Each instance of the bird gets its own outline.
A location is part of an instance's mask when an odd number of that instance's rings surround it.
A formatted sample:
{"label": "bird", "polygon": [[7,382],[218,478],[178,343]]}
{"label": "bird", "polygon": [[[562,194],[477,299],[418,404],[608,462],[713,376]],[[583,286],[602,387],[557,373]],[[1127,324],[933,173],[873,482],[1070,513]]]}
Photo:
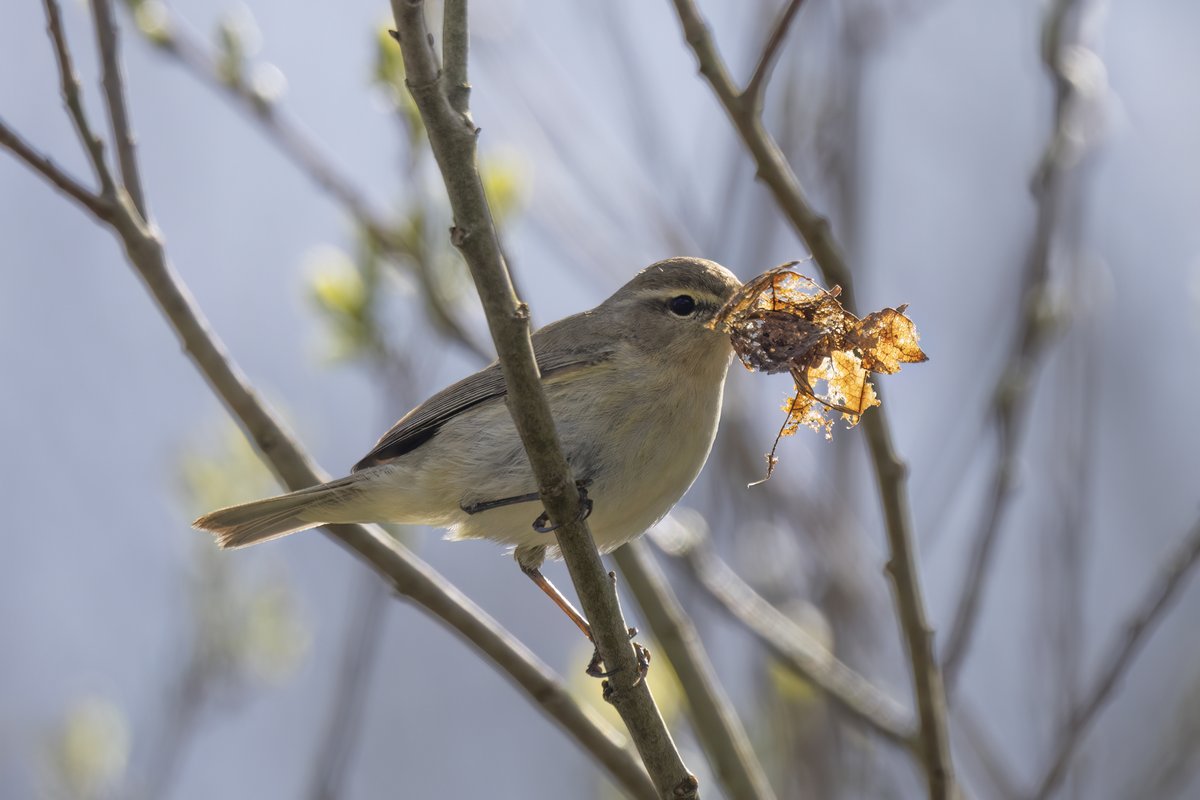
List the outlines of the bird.
{"label": "bird", "polygon": [[[733,352],[729,335],[713,324],[720,310],[742,285],[732,272],[715,262],[695,257],[673,257],[651,264],[593,309],[551,323],[531,334],[533,349],[563,451],[577,482],[595,544],[604,554],[637,537],[663,518],[697,478],[713,446],[720,416],[725,380]],[[545,559],[559,557],[558,547],[540,507],[537,484],[506,404],[505,380],[496,361],[481,370],[440,391],[402,417],[353,468],[348,476],[298,491],[216,510],[195,520],[194,527],[213,533],[220,548],[241,548],[325,524],[385,522],[445,528],[450,540],[486,539],[510,546],[520,568],[591,638],[588,623],[539,571]]]}

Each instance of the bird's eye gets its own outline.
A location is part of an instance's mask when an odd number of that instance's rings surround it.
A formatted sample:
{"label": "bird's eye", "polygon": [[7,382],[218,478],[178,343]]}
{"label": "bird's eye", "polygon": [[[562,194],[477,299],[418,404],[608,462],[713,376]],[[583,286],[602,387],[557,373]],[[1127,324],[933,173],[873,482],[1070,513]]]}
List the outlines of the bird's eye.
{"label": "bird's eye", "polygon": [[670,311],[677,316],[686,317],[693,313],[696,308],[696,302],[694,298],[689,295],[679,295],[670,299],[667,304]]}

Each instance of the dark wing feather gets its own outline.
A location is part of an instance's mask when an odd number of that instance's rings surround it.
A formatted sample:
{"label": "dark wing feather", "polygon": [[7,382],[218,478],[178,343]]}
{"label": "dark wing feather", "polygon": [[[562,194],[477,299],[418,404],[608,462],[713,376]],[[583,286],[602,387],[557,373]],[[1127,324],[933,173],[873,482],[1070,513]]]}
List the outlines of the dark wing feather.
{"label": "dark wing feather", "polygon": [[[506,385],[498,364],[494,363],[486,368],[446,388],[407,414],[380,439],[372,450],[354,466],[353,472],[379,465],[410,452],[431,439],[444,423],[472,407],[503,397],[506,393]],[[562,375],[579,368],[600,363],[611,358],[612,352],[586,355],[576,352],[558,350],[555,354],[544,356],[538,354],[538,363],[543,380]],[[553,344],[556,325],[551,325],[534,336],[534,346]]]}

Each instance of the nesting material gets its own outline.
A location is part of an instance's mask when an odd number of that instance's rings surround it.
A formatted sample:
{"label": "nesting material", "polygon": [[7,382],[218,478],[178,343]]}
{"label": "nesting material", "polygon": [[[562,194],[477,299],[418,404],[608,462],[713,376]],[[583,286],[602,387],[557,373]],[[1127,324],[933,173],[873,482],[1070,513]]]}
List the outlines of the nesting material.
{"label": "nesting material", "polygon": [[747,369],[771,374],[790,372],[796,389],[783,407],[787,415],[768,456],[767,479],[777,463],[775,452],[781,438],[795,433],[802,425],[830,436],[838,414],[852,428],[869,408],[881,404],[869,379],[869,373],[897,373],[902,363],[926,362],[915,326],[904,313],[908,305],[882,309],[859,319],[839,303],[840,287],[826,290],[792,268],[799,262],[790,262],[768,271],[747,283],[729,300],[710,325],[729,334],[738,357]]}

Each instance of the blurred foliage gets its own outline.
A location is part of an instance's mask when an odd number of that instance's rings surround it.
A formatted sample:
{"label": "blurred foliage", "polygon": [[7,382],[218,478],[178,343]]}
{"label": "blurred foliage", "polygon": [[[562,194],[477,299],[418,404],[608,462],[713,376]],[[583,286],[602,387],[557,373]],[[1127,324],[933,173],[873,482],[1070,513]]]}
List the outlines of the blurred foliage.
{"label": "blurred foliage", "polygon": [[206,677],[213,690],[224,693],[237,692],[261,683],[278,683],[290,676],[308,653],[312,635],[298,613],[291,586],[283,578],[273,577],[252,582],[239,579],[232,560],[210,545],[198,549],[189,585],[195,622],[195,637],[192,668]]}
{"label": "blurred foliage", "polygon": [[138,31],[149,41],[153,44],[160,47],[169,45],[172,40],[172,35],[168,22],[169,18],[167,8],[161,0],[126,0],[126,4],[131,13]]}
{"label": "blurred foliage", "polygon": [[482,160],[480,167],[480,173],[487,199],[494,219],[498,226],[502,226],[510,221],[524,207],[527,170],[515,156],[500,157],[494,155]]}
{"label": "blurred foliage", "polygon": [[243,6],[239,11],[225,13],[218,23],[214,38],[216,50],[216,65],[218,77],[224,82],[232,86],[243,86],[247,58],[256,52],[261,41],[261,35],[250,11]]}
{"label": "blurred foliage", "polygon": [[[234,581],[233,561],[219,552],[202,534],[197,534],[198,544],[190,586],[196,620],[198,645],[205,663],[226,666],[254,678],[275,680],[293,670],[307,650],[310,635],[296,614],[291,590],[284,580],[273,577],[248,586]],[[217,446],[204,453],[194,447],[180,458],[181,483],[190,508],[206,510],[271,494],[278,485],[244,435],[234,425],[226,424]]]}
{"label": "blurred foliage", "polygon": [[179,473],[180,491],[189,509],[196,513],[266,495],[272,492],[277,484],[242,431],[226,420],[218,432],[208,434],[185,450],[179,457]]}
{"label": "blurred foliage", "polygon": [[379,285],[381,276],[377,252],[373,246],[359,246],[357,259],[336,247],[323,246],[312,251],[306,258],[305,272],[309,275],[308,283],[309,297],[329,331],[329,358],[334,361],[353,360],[368,355],[378,355],[388,350],[376,315],[380,297]]}
{"label": "blurred foliage", "polygon": [[[311,636],[297,614],[288,582],[276,577],[252,582],[240,581],[235,574],[235,562],[204,537],[197,533],[198,545],[189,584],[196,632],[193,667],[236,683],[274,681],[286,676],[301,662],[309,647]],[[245,437],[234,425],[226,424],[214,447],[189,449],[180,460],[180,477],[184,495],[191,507],[206,510],[270,494],[276,484]]]}
{"label": "blurred foliage", "polygon": [[128,767],[131,743],[129,724],[121,709],[109,699],[90,695],[81,699],[68,709],[58,730],[54,733],[48,746],[48,761],[51,772],[46,790],[47,796],[84,800],[113,796]]}
{"label": "blurred foliage", "polygon": [[406,133],[414,157],[425,136],[425,129],[418,110],[405,84],[405,70],[400,49],[390,33],[392,27],[390,23],[384,23],[377,27],[374,34],[374,61],[371,78],[372,84],[381,91],[386,102],[397,114]]}

